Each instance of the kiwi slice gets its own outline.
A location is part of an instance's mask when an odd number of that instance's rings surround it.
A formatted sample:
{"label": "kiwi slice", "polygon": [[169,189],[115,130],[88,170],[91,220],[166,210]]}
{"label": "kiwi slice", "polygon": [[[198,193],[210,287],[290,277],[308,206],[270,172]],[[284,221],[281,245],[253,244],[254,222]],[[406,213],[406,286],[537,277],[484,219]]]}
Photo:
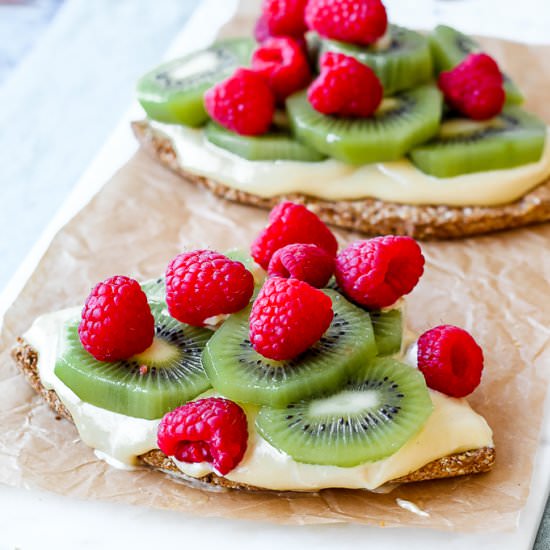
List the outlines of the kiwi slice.
{"label": "kiwi slice", "polygon": [[543,153],[546,136],[546,125],[536,117],[516,106],[508,106],[496,117],[487,121],[474,121],[467,119],[451,119],[443,123],[437,136],[432,140],[412,150],[410,156],[414,164],[426,173],[442,178],[456,176],[461,174],[498,169],[504,169],[538,161]]}
{"label": "kiwi slice", "polygon": [[205,137],[213,144],[239,156],[252,161],[267,160],[287,160],[313,162],[322,160],[326,157],[319,152],[299,142],[287,131],[276,129],[266,134],[258,136],[246,136],[230,131],[211,121],[205,126]]}
{"label": "kiwi slice", "polygon": [[[472,53],[480,53],[482,50],[480,45],[475,40],[451,27],[443,25],[438,25],[429,36],[429,42],[434,62],[435,68],[437,72],[446,71],[451,69],[457,65],[468,55]],[[506,94],[506,102],[510,104],[521,104],[524,99],[523,95],[517,86],[510,77],[503,73],[504,87]]]}
{"label": "kiwi slice", "polygon": [[92,357],[82,346],[78,334],[78,320],[67,325],[61,355],[56,361],[55,374],[82,400],[98,407],[133,417],[149,419],[156,419],[205,391],[210,385],[201,361],[201,354],[212,333],[207,329],[192,327],[181,323],[169,316],[165,304],[151,300],[150,305],[155,321],[155,340],[150,348],[126,361],[101,362]]}
{"label": "kiwi slice", "polygon": [[161,65],[141,77],[137,84],[137,98],[150,118],[161,122],[176,123],[194,127],[202,125],[208,118],[203,103],[203,93],[218,82],[229,76],[237,67],[249,64],[254,45],[253,39],[238,38],[218,42],[205,49]]}
{"label": "kiwi slice", "polygon": [[374,311],[369,311],[373,328],[379,356],[384,356],[393,355],[399,353],[401,349],[403,334],[403,315],[400,308],[386,310]]}
{"label": "kiwi slice", "polygon": [[249,338],[249,308],[230,317],[209,341],[203,354],[203,364],[214,389],[230,399],[240,402],[278,406],[335,388],[345,381],[350,372],[355,371],[374,357],[377,351],[370,317],[363,311],[350,303],[335,291],[325,290],[333,302],[334,318],[329,328],[320,340],[297,358],[285,361],[276,361],[263,357],[252,348]]}
{"label": "kiwi slice", "polygon": [[385,99],[372,117],[362,118],[328,116],[317,112],[310,104],[304,91],[296,93],[287,99],[287,109],[294,132],[298,139],[319,151],[344,162],[352,164],[360,164],[400,159],[410,148],[434,136],[438,132],[442,109],[442,95],[434,85],[428,84]]}
{"label": "kiwi slice", "polygon": [[262,407],[257,417],[256,426],[261,436],[277,449],[304,463],[352,467],[363,463],[381,460],[395,453],[420,430],[434,409],[422,374],[416,369],[389,358],[378,359],[358,372],[349,382],[335,392],[311,399],[294,402],[283,408]]}
{"label": "kiwi slice", "polygon": [[387,35],[381,40],[366,47],[333,40],[322,39],[320,43],[319,54],[330,52],[341,53],[353,57],[362,63],[372,68],[382,83],[385,95],[389,96],[401,91],[409,89],[431,80],[433,76],[433,69],[429,43],[426,37],[414,31],[395,25],[389,25]]}

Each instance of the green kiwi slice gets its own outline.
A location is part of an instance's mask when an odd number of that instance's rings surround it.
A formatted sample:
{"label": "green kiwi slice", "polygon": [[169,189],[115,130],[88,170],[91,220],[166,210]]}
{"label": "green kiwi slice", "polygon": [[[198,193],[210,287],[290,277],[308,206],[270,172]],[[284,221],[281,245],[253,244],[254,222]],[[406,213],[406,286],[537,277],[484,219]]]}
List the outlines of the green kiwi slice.
{"label": "green kiwi slice", "polygon": [[150,300],[150,305],[155,321],[155,338],[152,346],[144,352],[126,361],[102,362],[95,359],[82,347],[78,333],[78,320],[67,325],[60,357],[56,361],[55,374],[82,400],[98,407],[129,416],[148,419],[156,419],[200,394],[211,386],[201,363],[201,354],[212,332],[206,329],[192,327],[181,323],[170,317],[164,303]]}
{"label": "green kiwi slice", "polygon": [[211,121],[205,126],[205,137],[213,144],[250,161],[271,160],[286,160],[312,162],[323,160],[325,155],[299,142],[287,131],[275,129],[266,134],[258,136],[249,136],[241,135],[226,129]]}
{"label": "green kiwi slice", "polygon": [[203,354],[203,364],[214,389],[230,399],[240,402],[271,405],[279,407],[297,399],[303,398],[336,388],[345,381],[348,375],[368,362],[376,355],[377,350],[369,315],[349,302],[335,291],[325,290],[333,302],[334,318],[329,328],[320,340],[297,358],[285,361],[274,361],[261,356],[251,346],[249,338],[249,308],[230,317],[209,341]]}
{"label": "green kiwi slice", "polygon": [[475,121],[464,119],[450,119],[443,123],[437,136],[432,140],[413,149],[410,154],[413,163],[424,172],[442,178],[475,172],[498,169],[504,169],[538,161],[543,153],[547,130],[545,124],[533,115],[516,106],[508,106],[496,117],[487,121]]}
{"label": "green kiwi slice", "polygon": [[294,402],[283,408],[261,407],[256,420],[256,427],[261,436],[277,449],[304,463],[350,467],[383,459],[395,453],[421,429],[434,409],[422,374],[416,369],[389,358],[376,360],[361,370],[346,384],[334,392],[315,398]]}
{"label": "green kiwi slice", "polygon": [[385,356],[397,354],[401,351],[403,332],[403,315],[401,309],[396,308],[387,310],[371,311],[369,313],[372,323],[379,356]]}
{"label": "green kiwi slice", "polygon": [[352,164],[362,164],[400,159],[411,148],[433,137],[438,132],[442,110],[442,95],[433,84],[427,84],[385,99],[372,117],[362,118],[328,116],[317,112],[310,104],[304,91],[296,93],[288,98],[286,104],[294,133],[298,139],[319,151],[344,162]]}
{"label": "green kiwi slice", "polygon": [[[444,25],[438,25],[429,36],[429,42],[433,57],[435,68],[437,72],[446,71],[451,69],[457,65],[466,57],[472,53],[480,53],[482,50],[480,45],[475,40],[451,27]],[[517,86],[510,77],[503,73],[504,86],[506,94],[506,102],[510,104],[521,104],[524,99],[523,95]]]}
{"label": "green kiwi slice", "polygon": [[203,93],[218,82],[229,76],[239,66],[248,65],[254,46],[252,39],[237,38],[218,42],[205,49],[161,65],[141,77],[137,84],[137,98],[150,118],[161,122],[176,123],[194,127],[200,126],[209,119],[203,104]]}
{"label": "green kiwi slice", "polygon": [[362,63],[369,66],[376,74],[384,87],[384,95],[389,96],[401,91],[413,88],[432,79],[433,75],[432,59],[428,39],[424,36],[414,31],[395,25],[389,25],[387,34],[382,40],[366,47],[333,40],[322,39],[320,43],[319,54],[330,52],[341,53],[355,58]]}

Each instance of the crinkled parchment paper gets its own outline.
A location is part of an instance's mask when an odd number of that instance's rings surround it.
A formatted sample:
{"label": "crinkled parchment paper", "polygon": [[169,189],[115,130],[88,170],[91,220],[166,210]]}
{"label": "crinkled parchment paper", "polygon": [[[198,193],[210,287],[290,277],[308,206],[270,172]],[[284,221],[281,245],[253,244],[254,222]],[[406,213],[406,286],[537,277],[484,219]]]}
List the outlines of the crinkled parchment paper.
{"label": "crinkled parchment paper", "polygon": [[[486,367],[482,384],[470,399],[474,407],[487,418],[494,431],[498,455],[495,470],[485,475],[399,487],[389,494],[372,494],[364,491],[332,490],[303,495],[253,494],[241,492],[211,493],[187,487],[153,471],[119,472],[96,459],[92,451],[80,442],[72,424],[56,418],[28,386],[9,358],[9,348],[39,314],[81,303],[94,283],[113,274],[126,274],[142,279],[158,275],[173,256],[185,249],[197,247],[227,248],[246,245],[267,220],[265,211],[222,201],[182,180],[157,165],[143,153],[138,153],[107,183],[98,195],[61,230],[8,313],[0,339],[0,482],[8,485],[40,488],[80,498],[102,499],[177,510],[200,515],[264,520],[293,524],[354,522],[394,526],[419,526],[463,531],[513,529],[528,494],[534,456],[542,420],[543,403],[550,374],[549,261],[550,225],[462,241],[423,244],[427,262],[424,278],[409,299],[410,327],[419,332],[442,322],[461,325],[473,333],[485,350]],[[487,45],[529,96],[528,106],[550,122],[550,104],[543,95],[550,81],[550,48],[537,48],[491,40]],[[422,517],[396,505],[398,498],[411,501],[430,515]],[[352,234],[337,232],[342,244],[358,237]]]}

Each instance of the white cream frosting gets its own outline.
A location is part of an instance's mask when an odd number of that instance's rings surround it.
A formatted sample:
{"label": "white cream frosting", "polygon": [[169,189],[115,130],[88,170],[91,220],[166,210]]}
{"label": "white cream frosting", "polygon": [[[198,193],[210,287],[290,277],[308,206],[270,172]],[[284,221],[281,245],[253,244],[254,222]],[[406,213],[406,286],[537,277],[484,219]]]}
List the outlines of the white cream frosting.
{"label": "white cream frosting", "polygon": [[[270,445],[255,431],[255,418],[258,407],[244,405],[249,424],[249,438],[247,450],[240,464],[225,476],[228,480],[275,490],[315,490],[332,487],[375,489],[391,480],[407,474],[440,457],[481,447],[493,445],[491,430],[483,418],[472,410],[466,400],[451,398],[430,390],[434,411],[420,432],[393,455],[381,461],[348,468],[299,463]],[[105,410],[84,402],[57,378],[54,372],[56,357],[61,350],[63,327],[68,320],[78,318],[79,307],[40,316],[23,338],[38,352],[38,370],[44,387],[54,389],[73,417],[82,441],[94,449],[98,457],[117,467],[134,467],[138,455],[156,448],[156,434],[159,420],[140,419]],[[213,471],[210,464],[188,464],[176,462],[179,469],[188,476],[199,478]]]}
{"label": "white cream frosting", "polygon": [[446,178],[439,178],[425,174],[405,158],[396,161],[354,166],[332,159],[315,162],[285,161],[249,161],[213,145],[207,141],[202,130],[150,121],[151,126],[166,136],[172,143],[182,167],[192,173],[213,179],[230,187],[265,198],[294,193],[300,193],[326,200],[360,199],[369,197],[397,203],[460,206],[492,206],[510,203],[523,196],[550,176],[550,130],[540,161],[508,169],[486,171]]}

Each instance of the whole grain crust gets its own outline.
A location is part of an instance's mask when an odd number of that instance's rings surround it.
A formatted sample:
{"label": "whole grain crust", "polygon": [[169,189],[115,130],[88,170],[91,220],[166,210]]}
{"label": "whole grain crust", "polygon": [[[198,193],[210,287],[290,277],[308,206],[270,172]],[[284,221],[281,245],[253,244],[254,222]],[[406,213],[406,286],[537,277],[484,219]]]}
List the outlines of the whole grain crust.
{"label": "whole grain crust", "polygon": [[328,224],[365,233],[370,235],[391,234],[407,235],[425,240],[460,238],[550,221],[550,180],[546,181],[514,203],[492,207],[473,206],[451,207],[440,205],[408,205],[372,199],[329,201],[300,194],[295,194],[266,198],[232,188],[214,180],[191,173],[183,169],[169,138],[151,126],[147,120],[132,122],[133,130],[143,149],[164,165],[190,182],[206,188],[216,195],[232,201],[269,209],[282,200],[289,200],[304,204]]}
{"label": "whole grain crust", "polygon": [[[484,447],[444,457],[429,463],[421,468],[406,475],[391,481],[391,483],[407,483],[453,477],[488,472],[495,463],[495,449],[491,447]],[[73,422],[71,415],[53,390],[47,390],[43,385],[38,374],[37,367],[38,353],[20,337],[12,351],[12,356],[19,368],[35,391],[43,398],[58,416]],[[157,448],[137,457],[144,466],[176,476],[196,487],[197,481],[182,474],[171,459]],[[264,489],[244,484],[236,483],[214,474],[210,474],[200,479],[200,485],[205,487],[242,490],[265,491]]]}

